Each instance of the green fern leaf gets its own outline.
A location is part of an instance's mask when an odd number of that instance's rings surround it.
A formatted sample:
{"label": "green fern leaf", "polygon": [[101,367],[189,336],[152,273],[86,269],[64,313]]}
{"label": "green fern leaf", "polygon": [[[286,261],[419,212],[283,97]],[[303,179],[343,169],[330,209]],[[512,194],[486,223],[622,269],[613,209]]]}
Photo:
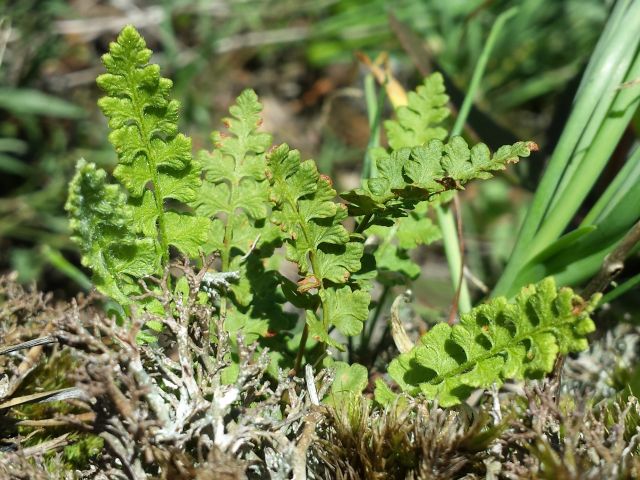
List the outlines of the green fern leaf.
{"label": "green fern leaf", "polygon": [[310,271],[319,285],[325,280],[337,283],[345,283],[351,274],[360,269],[360,260],[363,250],[361,242],[351,241],[351,237],[342,224],[347,215],[346,209],[332,200],[336,194],[328,178],[319,174],[314,162],[310,160],[301,162],[298,151],[290,151],[287,145],[281,145],[269,155],[267,172],[271,185],[271,199],[274,205],[272,220],[280,227],[287,237],[287,254],[289,259],[297,263],[302,274],[307,275]]}
{"label": "green fern leaf", "polygon": [[470,149],[462,137],[456,136],[447,143],[438,140],[432,140],[426,145],[392,151],[389,155],[382,149],[377,149],[374,154],[377,162],[379,176],[365,181],[362,188],[340,195],[349,202],[349,213],[353,215],[375,215],[382,220],[406,215],[405,210],[413,208],[417,202],[434,199],[436,195],[451,190],[462,189],[466,183],[474,179],[486,179],[491,177],[494,171],[505,169],[508,164],[515,163],[522,157],[526,157],[538,147],[532,142],[519,142],[511,146],[503,146],[492,156],[485,144],[479,144]]}
{"label": "green fern leaf", "polygon": [[401,285],[407,285],[413,280],[417,279],[421,272],[420,266],[411,258],[410,253],[406,250],[401,248],[397,245],[391,244],[382,244],[376,249],[374,254],[377,272],[377,280],[384,285],[390,286]]}
{"label": "green fern leaf", "polygon": [[440,229],[434,224],[428,216],[429,202],[420,202],[415,209],[407,212],[407,216],[396,219],[394,224],[390,226],[374,225],[368,228],[365,232],[369,243],[375,243],[376,247],[373,253],[375,258],[378,280],[382,283],[389,286],[401,284],[407,284],[418,277],[421,270],[418,264],[411,259],[410,251],[421,245],[428,245],[440,239],[441,235]]}
{"label": "green fern leaf", "polygon": [[375,244],[376,248],[373,252],[375,259],[378,281],[387,286],[406,285],[417,278],[421,271],[420,266],[411,258],[410,251],[421,245],[427,245],[441,238],[441,233],[439,229],[427,215],[429,206],[428,202],[420,202],[414,210],[408,212],[406,217],[397,218],[392,226],[373,225],[365,231],[369,244]]}
{"label": "green fern leaf", "polygon": [[[232,287],[232,296],[233,304],[227,310],[227,316],[225,320],[225,329],[234,336],[239,333],[243,335],[245,342],[250,343],[259,340],[267,346],[265,339],[272,343],[286,338],[289,332],[295,325],[298,316],[283,312],[282,304],[286,301],[280,287],[281,277],[277,271],[268,269],[263,264],[263,259],[253,253],[238,269],[242,274],[238,283]],[[279,353],[286,353],[282,347]]]}
{"label": "green fern leaf", "polygon": [[537,284],[524,288],[511,304],[502,296],[476,308],[462,316],[460,323],[452,327],[445,323],[437,325],[424,335],[416,347],[392,361],[388,370],[392,378],[406,391],[413,394],[422,393],[430,399],[438,399],[442,406],[450,406],[462,402],[475,388],[487,388],[494,384],[500,385],[507,379],[538,378],[552,370],[558,354],[582,351],[588,347],[586,335],[594,330],[595,326],[589,315],[594,309],[600,296],[596,296],[587,303],[567,287],[557,291],[554,279],[548,278]]}
{"label": "green fern leaf", "polygon": [[282,243],[280,230],[266,219],[270,210],[269,183],[266,177],[266,153],[271,144],[271,136],[260,131],[262,106],[253,90],[244,90],[230,109],[231,117],[223,119],[229,133],[214,131],[211,136],[215,149],[211,152],[201,151],[198,157],[203,166],[205,176],[200,192],[192,203],[199,215],[210,218],[212,222],[205,250],[207,254],[218,253],[221,258],[220,271],[225,272],[238,272],[239,280],[231,286],[228,292],[223,292],[219,314],[224,317],[224,327],[233,337],[240,332],[247,341],[261,340],[280,341],[295,322],[295,317],[283,311],[284,296],[280,289],[281,277],[277,271],[265,267],[265,260],[271,256],[274,248]]}
{"label": "green fern leaf", "polygon": [[531,150],[535,150],[536,146],[530,142],[519,142],[510,146],[503,146],[492,156],[487,146],[481,143],[470,149],[464,139],[459,136],[455,136],[446,144],[438,140],[432,140],[427,145],[413,148],[409,159],[404,167],[404,172],[410,181],[409,186],[430,194],[435,191],[453,188],[462,189],[464,184],[474,179],[484,179],[491,178],[492,172],[505,169],[508,164],[517,163],[520,157],[528,157]]}
{"label": "green fern leaf", "polygon": [[440,239],[441,237],[441,231],[432,221],[427,215],[429,204],[426,202],[420,202],[412,211],[408,212],[407,217],[402,217],[397,220],[398,225],[396,233],[399,247],[406,250],[410,250],[422,245],[428,245]]}
{"label": "green fern leaf", "polygon": [[347,285],[339,288],[333,288],[321,290],[319,294],[323,307],[323,320],[325,327],[334,326],[345,336],[354,336],[360,333],[362,329],[363,323],[367,318],[370,299],[369,293],[360,290],[352,291]]}
{"label": "green fern leaf", "polygon": [[340,351],[345,351],[345,347],[342,343],[335,340],[329,336],[329,333],[322,320],[318,318],[315,312],[311,310],[306,310],[305,314],[306,316],[306,322],[309,332],[309,336],[318,342],[325,344],[328,346],[335,348]]}
{"label": "green fern leaf", "polygon": [[408,105],[399,107],[396,111],[397,119],[384,122],[388,140],[390,147],[395,150],[404,147],[422,145],[433,139],[444,140],[448,134],[446,129],[440,125],[450,114],[447,104],[449,99],[445,92],[443,77],[440,73],[434,73],[424,79],[423,85],[419,86],[415,92],[408,93]]}
{"label": "green fern leaf", "polygon": [[128,191],[130,196],[129,203],[133,211],[134,225],[140,233],[155,240],[162,259],[166,262],[169,257],[169,245],[173,245],[187,255],[195,255],[205,240],[210,225],[207,219],[190,216],[186,213],[170,212],[165,209],[165,201],[169,199],[185,203],[195,200],[201,184],[201,166],[192,160],[190,139],[177,131],[179,103],[169,98],[172,82],[168,79],[160,77],[159,66],[147,64],[152,53],[134,27],[128,26],[122,30],[116,42],[111,42],[109,52],[103,56],[103,63],[108,73],[98,76],[97,85],[107,94],[97,103],[109,120],[109,126],[112,130],[109,138],[116,150],[119,162],[113,175]]}
{"label": "green fern leaf", "polygon": [[255,93],[246,89],[238,98],[236,104],[230,108],[231,117],[224,120],[231,135],[216,131],[211,135],[215,148],[212,153],[201,151],[198,156],[205,173],[205,179],[196,200],[192,202],[198,214],[213,219],[215,224],[210,231],[209,252],[220,251],[226,272],[233,259],[232,250],[238,255],[244,255],[253,247],[259,247],[267,238],[260,240],[259,236],[263,228],[269,203],[268,194],[268,184],[265,174],[266,164],[265,153],[271,144],[271,138],[268,134],[257,132],[261,121],[259,115],[262,109]]}

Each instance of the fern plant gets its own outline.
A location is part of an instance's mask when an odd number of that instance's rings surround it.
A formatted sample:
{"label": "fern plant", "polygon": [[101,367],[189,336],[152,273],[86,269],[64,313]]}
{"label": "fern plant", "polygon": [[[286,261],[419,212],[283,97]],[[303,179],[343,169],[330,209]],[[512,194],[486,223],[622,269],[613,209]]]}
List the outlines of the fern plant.
{"label": "fern plant", "polygon": [[97,83],[107,95],[97,103],[109,120],[109,125],[112,130],[109,138],[117,152],[119,163],[113,174],[127,190],[134,214],[134,228],[149,238],[157,238],[158,253],[165,263],[169,257],[169,244],[187,255],[195,255],[205,239],[208,225],[207,220],[174,210],[166,209],[165,202],[170,199],[184,203],[194,201],[201,182],[201,166],[192,159],[190,139],[177,132],[179,102],[168,98],[173,82],[160,76],[159,66],[147,64],[152,52],[146,48],[145,42],[133,27],[126,27],[119,36],[117,42],[110,44],[110,52],[103,56],[103,61],[108,73],[98,76]]}
{"label": "fern plant", "polygon": [[[316,340],[344,350],[344,347],[329,337],[329,329],[335,326],[344,336],[353,336],[359,333],[367,316],[370,298],[367,292],[352,288],[347,284],[352,273],[360,271],[363,251],[362,238],[349,233],[341,223],[348,217],[346,207],[334,201],[336,194],[328,177],[320,175],[314,162],[310,160],[301,162],[298,151],[290,151],[287,145],[282,145],[271,154],[268,161],[268,174],[272,188],[271,198],[274,204],[273,220],[285,232],[287,259],[296,263],[303,278],[299,279],[297,292],[308,297],[304,300],[307,305],[305,332],[302,342],[303,346],[309,331]],[[316,312],[318,307],[323,312],[320,319]]]}
{"label": "fern plant", "polygon": [[[430,204],[445,201],[444,193],[462,188],[472,179],[485,179],[536,149],[532,142],[519,142],[491,154],[483,143],[470,147],[461,136],[446,139],[447,98],[440,75],[431,75],[398,111],[397,119],[385,122],[391,149],[374,148],[375,173],[361,187],[337,196],[330,178],[319,173],[316,164],[285,145],[273,147],[270,135],[260,131],[262,108],[254,91],[242,91],[224,123],[229,133],[213,132],[213,150],[192,157],[190,139],[177,132],[178,103],[168,98],[172,82],[161,77],[157,66],[148,64],[151,53],[133,27],[126,27],[103,59],[107,72],[97,82],[107,95],[99,101],[112,129],[109,137],[119,157],[114,176],[121,185],[107,183],[107,174],[81,159],[71,185],[67,205],[75,238],[83,253],[83,263],[93,270],[96,288],[127,307],[146,289],[155,288],[143,279],[161,274],[174,254],[197,259],[208,256],[211,274],[225,276],[224,289],[200,300],[213,303],[212,338],[225,332],[249,341],[258,340],[272,351],[272,374],[277,366],[298,369],[305,363],[319,361],[329,347],[345,351],[345,339],[362,333],[365,341],[372,331],[363,332],[372,306],[371,290],[375,279],[387,287],[416,278],[421,270],[410,260],[409,250],[438,238],[439,232],[426,215]],[[557,354],[581,349],[593,323],[586,316],[593,304],[577,307],[578,297],[547,282],[524,292],[514,307],[501,300],[477,308],[457,326],[438,325],[422,339],[421,345],[393,361],[388,372],[409,393],[423,392],[447,405],[464,397],[468,389],[548,371]],[[342,384],[364,387],[363,368],[338,364]],[[282,262],[292,262],[297,267],[297,279],[281,273]],[[185,289],[185,281],[178,279],[175,290]],[[158,306],[149,301],[144,306],[151,311]]]}
{"label": "fern plant", "polygon": [[378,147],[369,152],[375,165],[376,176],[364,181],[362,187],[343,194],[343,199],[348,200],[349,214],[366,216],[360,224],[360,231],[373,224],[389,224],[390,218],[404,216],[421,201],[434,200],[447,191],[463,188],[465,184],[474,179],[489,179],[495,171],[504,170],[508,164],[519,162],[519,158],[529,157],[531,151],[537,151],[537,145],[532,142],[518,142],[510,146],[504,146],[492,155],[487,146],[481,143],[470,148],[462,136],[453,136],[445,143],[447,131],[441,123],[451,114],[447,105],[449,98],[445,93],[443,77],[437,72],[424,79],[424,83],[406,96],[407,105],[397,105],[396,119],[384,122],[391,151]]}

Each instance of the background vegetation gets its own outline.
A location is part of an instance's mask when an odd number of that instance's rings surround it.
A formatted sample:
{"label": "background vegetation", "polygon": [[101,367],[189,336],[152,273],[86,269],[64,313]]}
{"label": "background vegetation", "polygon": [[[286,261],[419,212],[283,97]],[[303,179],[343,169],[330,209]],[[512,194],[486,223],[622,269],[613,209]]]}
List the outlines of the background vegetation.
{"label": "background vegetation", "polygon": [[[106,140],[106,123],[96,106],[95,76],[103,70],[98,59],[120,28],[129,22],[141,29],[164,74],[175,81],[174,93],[183,105],[182,128],[193,137],[195,149],[205,145],[208,130],[220,119],[237,94],[247,87],[255,88],[265,105],[265,130],[274,132],[276,142],[287,141],[318,161],[320,170],[338,180],[338,190],[356,184],[369,134],[362,80],[367,71],[353,54],[359,50],[373,58],[383,50],[389,53],[394,76],[411,88],[428,69],[444,72],[454,103],[459,105],[494,19],[512,2],[427,2],[404,0],[390,5],[383,0],[302,2],[277,1],[77,2],[28,0],[6,3],[2,18],[0,86],[0,168],[3,172],[0,193],[0,270],[17,270],[21,282],[39,281],[42,288],[68,296],[88,284],[71,266],[78,264],[78,254],[69,241],[68,225],[63,209],[66,187],[79,156],[110,169],[116,158]],[[496,42],[475,100],[479,110],[471,114],[470,124],[491,148],[517,138],[531,138],[551,153],[581,74],[610,9],[609,1],[546,2],[526,0]],[[468,191],[463,202],[468,263],[476,278],[491,286],[508,255],[529,189],[534,186],[545,160],[541,154],[511,176]],[[425,307],[439,308],[450,302],[448,275],[437,249],[423,258],[430,283],[418,288]]]}

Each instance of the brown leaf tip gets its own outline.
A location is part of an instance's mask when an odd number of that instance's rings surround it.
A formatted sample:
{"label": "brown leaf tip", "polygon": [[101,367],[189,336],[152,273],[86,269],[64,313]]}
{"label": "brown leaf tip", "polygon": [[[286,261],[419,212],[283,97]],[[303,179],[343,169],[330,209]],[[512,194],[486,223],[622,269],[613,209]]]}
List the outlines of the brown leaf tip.
{"label": "brown leaf tip", "polygon": [[319,178],[329,184],[329,186],[333,186],[333,183],[332,179],[328,176],[324,174],[320,174]]}

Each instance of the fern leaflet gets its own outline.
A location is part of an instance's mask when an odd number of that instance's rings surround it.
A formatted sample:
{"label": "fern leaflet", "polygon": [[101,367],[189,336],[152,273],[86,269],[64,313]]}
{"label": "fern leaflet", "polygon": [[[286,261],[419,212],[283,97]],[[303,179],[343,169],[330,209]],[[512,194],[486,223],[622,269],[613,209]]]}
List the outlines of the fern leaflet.
{"label": "fern leaflet", "polygon": [[384,124],[387,135],[389,146],[394,150],[406,147],[411,147],[425,144],[432,139],[444,140],[448,135],[447,130],[440,125],[450,114],[447,104],[449,99],[445,92],[444,81],[441,73],[434,73],[424,79],[423,84],[407,95],[407,105],[398,106],[395,120],[386,120]]}

